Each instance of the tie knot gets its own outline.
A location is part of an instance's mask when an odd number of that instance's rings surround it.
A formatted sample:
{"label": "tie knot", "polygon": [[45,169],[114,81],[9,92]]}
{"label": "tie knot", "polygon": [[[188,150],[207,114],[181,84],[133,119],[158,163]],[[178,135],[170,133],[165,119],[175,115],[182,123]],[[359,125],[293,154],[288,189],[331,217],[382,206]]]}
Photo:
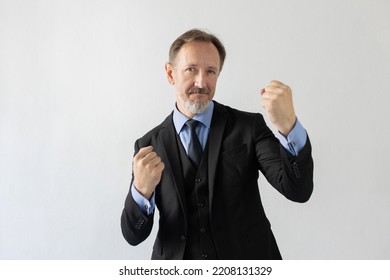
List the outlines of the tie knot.
{"label": "tie knot", "polygon": [[195,131],[195,128],[198,126],[199,122],[199,121],[192,119],[191,119],[187,121],[186,124],[192,131]]}

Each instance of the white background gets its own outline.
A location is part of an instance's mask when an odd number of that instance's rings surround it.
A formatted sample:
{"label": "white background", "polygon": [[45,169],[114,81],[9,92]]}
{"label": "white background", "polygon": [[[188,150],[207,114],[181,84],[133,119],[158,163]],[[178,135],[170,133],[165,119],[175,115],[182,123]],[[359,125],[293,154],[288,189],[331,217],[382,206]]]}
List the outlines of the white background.
{"label": "white background", "polygon": [[260,188],[265,208],[283,256],[287,259],[390,259],[390,173],[388,161],[390,157],[390,115],[388,107],[390,90],[390,2],[383,0],[218,1],[206,0],[191,1],[175,0],[156,1],[104,0],[54,1],[0,0],[0,259],[149,259],[155,232],[140,246],[132,247],[122,238],[120,227],[120,216],[129,185],[134,141],[163,120],[172,110],[174,103],[174,90],[166,81],[163,66],[167,59],[169,46],[178,35],[193,27],[206,29],[220,37],[227,50],[227,60],[220,77],[215,100],[242,110],[263,113],[258,91],[274,78],[287,83],[293,90],[297,115],[309,133],[312,142],[315,165],[315,188],[311,200],[305,204],[296,204],[285,199],[260,178]]}

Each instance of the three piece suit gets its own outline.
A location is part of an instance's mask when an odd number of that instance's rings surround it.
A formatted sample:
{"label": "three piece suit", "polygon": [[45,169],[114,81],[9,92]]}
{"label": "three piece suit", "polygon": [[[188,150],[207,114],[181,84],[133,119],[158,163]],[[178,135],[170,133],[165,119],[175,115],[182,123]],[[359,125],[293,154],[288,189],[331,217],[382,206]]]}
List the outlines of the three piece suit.
{"label": "three piece suit", "polygon": [[[214,109],[207,143],[199,169],[191,166],[173,124],[172,113],[160,124],[135,142],[135,155],[141,147],[152,146],[165,165],[161,180],[155,190],[155,201],[160,215],[158,232],[153,248],[152,259],[281,259],[281,255],[262,205],[258,184],[259,171],[263,173],[268,182],[288,199],[298,202],[308,201],[313,189],[313,162],[311,154],[311,145],[308,137],[305,145],[298,156],[294,156],[284,149],[278,140],[267,126],[261,114],[239,111],[214,101]],[[154,215],[146,215],[140,210],[129,191],[121,219],[122,234],[131,245],[137,245],[148,237],[152,228]]]}

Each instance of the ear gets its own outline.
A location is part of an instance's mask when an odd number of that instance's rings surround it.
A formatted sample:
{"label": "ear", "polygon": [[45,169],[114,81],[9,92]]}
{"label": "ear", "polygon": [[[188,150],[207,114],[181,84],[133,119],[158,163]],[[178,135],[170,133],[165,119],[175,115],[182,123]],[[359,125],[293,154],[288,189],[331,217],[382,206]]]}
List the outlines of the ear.
{"label": "ear", "polygon": [[174,85],[174,68],[171,62],[167,62],[165,65],[165,69],[167,77],[169,84]]}

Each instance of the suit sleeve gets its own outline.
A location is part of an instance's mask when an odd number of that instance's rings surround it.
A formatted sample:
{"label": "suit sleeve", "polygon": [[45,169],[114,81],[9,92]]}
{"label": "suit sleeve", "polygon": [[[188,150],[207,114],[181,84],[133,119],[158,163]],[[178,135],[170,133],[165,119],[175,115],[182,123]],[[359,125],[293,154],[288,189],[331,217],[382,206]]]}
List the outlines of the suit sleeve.
{"label": "suit sleeve", "polygon": [[[154,213],[149,215],[145,215],[141,210],[138,205],[134,200],[131,191],[131,186],[133,183],[134,177],[133,173],[129,192],[126,198],[124,208],[122,212],[121,221],[121,225],[122,233],[127,242],[132,245],[137,245],[145,240],[149,235],[152,229],[153,225],[153,219]],[[139,148],[138,140],[135,144],[135,151],[134,155],[139,152],[140,146]]]}
{"label": "suit sleeve", "polygon": [[288,199],[297,202],[306,202],[311,196],[313,189],[313,161],[311,153],[311,144],[308,137],[305,144],[298,156],[294,156],[287,152],[267,126],[262,116],[257,114],[253,123],[253,138],[255,143],[257,160],[259,165],[259,169],[264,175],[268,182]]}

